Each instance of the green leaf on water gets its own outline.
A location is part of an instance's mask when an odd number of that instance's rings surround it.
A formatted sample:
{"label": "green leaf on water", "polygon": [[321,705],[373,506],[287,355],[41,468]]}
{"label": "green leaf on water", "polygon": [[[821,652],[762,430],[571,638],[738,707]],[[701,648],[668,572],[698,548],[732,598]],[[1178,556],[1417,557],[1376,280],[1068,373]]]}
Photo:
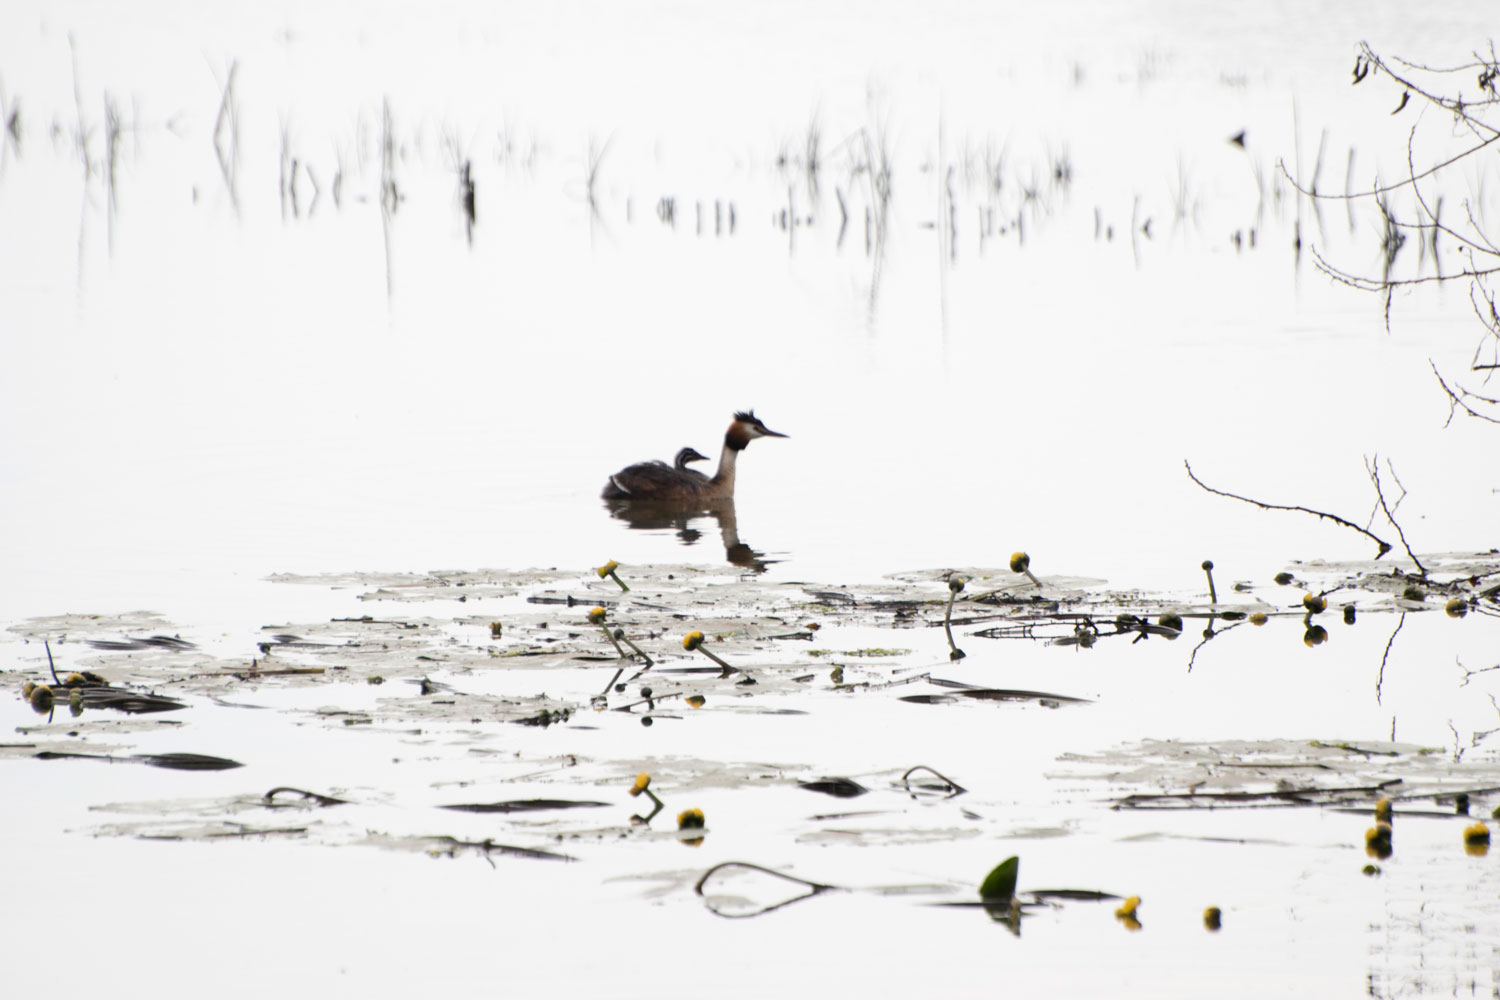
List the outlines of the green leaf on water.
{"label": "green leaf on water", "polygon": [[981,900],[1006,900],[1014,896],[1018,877],[1019,861],[1018,856],[1012,856],[998,865],[986,876],[979,889]]}

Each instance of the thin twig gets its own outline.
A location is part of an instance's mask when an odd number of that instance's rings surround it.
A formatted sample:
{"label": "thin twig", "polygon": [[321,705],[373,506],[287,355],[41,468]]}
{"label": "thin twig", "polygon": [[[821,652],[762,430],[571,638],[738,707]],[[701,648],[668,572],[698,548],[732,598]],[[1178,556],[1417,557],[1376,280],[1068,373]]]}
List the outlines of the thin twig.
{"label": "thin twig", "polygon": [[1403,612],[1394,631],[1389,638],[1382,657],[1376,684],[1377,705],[1381,703],[1384,672],[1386,667],[1390,651],[1396,637],[1404,624],[1406,613]]}
{"label": "thin twig", "polygon": [[[1471,416],[1493,423],[1500,424],[1500,419],[1477,411],[1464,402],[1445,381],[1438,372],[1434,363],[1429,358],[1429,363],[1438,382],[1450,399],[1450,415],[1444,426],[1450,425],[1456,410],[1461,409]],[[1488,403],[1500,403],[1487,397],[1475,396]],[[1467,390],[1462,390],[1465,396],[1474,396]]]}
{"label": "thin twig", "polygon": [[1401,542],[1409,557],[1416,566],[1421,578],[1425,580],[1428,576],[1426,569],[1415,555],[1404,536],[1404,532],[1398,522],[1394,520],[1393,512],[1386,502],[1378,473],[1378,454],[1373,461],[1367,460],[1366,464],[1367,470],[1375,487],[1380,506],[1390,524],[1396,529]]}
{"label": "thin twig", "polygon": [[1297,511],[1312,514],[1320,518],[1327,519],[1361,533],[1377,543],[1379,550],[1375,558],[1379,558],[1392,549],[1392,545],[1377,536],[1370,531],[1339,516],[1299,505],[1284,505],[1267,503],[1211,487],[1200,480],[1192,471],[1189,463],[1185,460],[1184,464],[1191,479],[1204,490],[1213,494],[1239,500],[1269,510]]}

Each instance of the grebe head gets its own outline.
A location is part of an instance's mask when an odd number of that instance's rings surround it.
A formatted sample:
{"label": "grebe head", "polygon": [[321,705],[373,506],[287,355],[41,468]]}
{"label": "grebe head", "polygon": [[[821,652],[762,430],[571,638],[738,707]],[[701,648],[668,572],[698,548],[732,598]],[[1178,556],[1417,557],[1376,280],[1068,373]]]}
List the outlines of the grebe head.
{"label": "grebe head", "polygon": [[762,437],[788,437],[788,435],[770,430],[752,411],[737,411],[726,435],[726,445],[733,450],[743,450],[750,441]]}
{"label": "grebe head", "polygon": [[697,461],[706,461],[708,456],[699,453],[691,447],[683,447],[676,455],[674,461],[674,467],[679,470],[686,470],[689,463]]}

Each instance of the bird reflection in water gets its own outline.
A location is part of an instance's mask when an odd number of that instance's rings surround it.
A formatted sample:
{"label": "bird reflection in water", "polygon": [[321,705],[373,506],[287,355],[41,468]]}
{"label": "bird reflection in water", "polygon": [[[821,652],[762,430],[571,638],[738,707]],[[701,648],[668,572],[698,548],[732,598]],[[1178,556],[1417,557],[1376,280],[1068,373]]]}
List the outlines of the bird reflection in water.
{"label": "bird reflection in water", "polygon": [[705,531],[696,526],[708,518],[716,522],[725,552],[725,558],[730,564],[755,573],[760,573],[779,560],[766,559],[764,554],[740,540],[734,499],[716,500],[658,501],[607,500],[604,504],[613,517],[625,521],[631,529],[651,531],[671,530],[687,546],[695,545],[704,537]]}

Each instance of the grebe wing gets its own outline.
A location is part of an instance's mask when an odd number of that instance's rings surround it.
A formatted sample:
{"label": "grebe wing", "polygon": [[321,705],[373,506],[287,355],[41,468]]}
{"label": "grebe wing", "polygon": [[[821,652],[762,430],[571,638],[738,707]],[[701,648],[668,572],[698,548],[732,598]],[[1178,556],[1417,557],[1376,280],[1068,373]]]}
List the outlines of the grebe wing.
{"label": "grebe wing", "polygon": [[708,482],[708,478],[691,470],[679,470],[660,461],[651,461],[628,466],[610,477],[601,496],[606,499],[659,499],[696,494],[701,484]]}

